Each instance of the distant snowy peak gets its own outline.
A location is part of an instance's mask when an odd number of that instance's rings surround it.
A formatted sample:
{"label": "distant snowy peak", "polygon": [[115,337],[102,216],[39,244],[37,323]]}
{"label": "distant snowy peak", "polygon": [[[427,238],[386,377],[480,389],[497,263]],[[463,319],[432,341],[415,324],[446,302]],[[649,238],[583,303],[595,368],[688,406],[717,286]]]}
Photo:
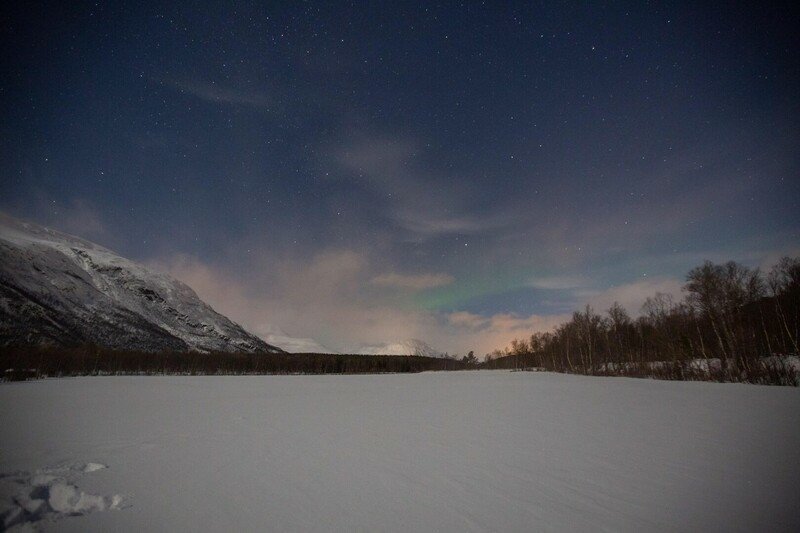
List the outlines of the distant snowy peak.
{"label": "distant snowy peak", "polygon": [[393,342],[384,344],[363,346],[355,353],[366,355],[400,355],[415,356],[434,357],[439,358],[444,357],[443,353],[433,348],[423,341],[416,339],[410,339],[405,341]]}
{"label": "distant snowy peak", "polygon": [[292,337],[276,326],[272,325],[266,325],[254,330],[265,340],[269,343],[280,348],[289,353],[319,353],[336,354],[337,352],[326,347],[315,340],[310,338],[304,338]]}
{"label": "distant snowy peak", "polygon": [[215,311],[198,297],[194,291],[183,283],[124,258],[101,246],[83,239],[19,220],[0,213],[0,345],[41,345],[64,346],[90,343],[116,349],[149,351],[176,350],[247,352],[282,352]]}

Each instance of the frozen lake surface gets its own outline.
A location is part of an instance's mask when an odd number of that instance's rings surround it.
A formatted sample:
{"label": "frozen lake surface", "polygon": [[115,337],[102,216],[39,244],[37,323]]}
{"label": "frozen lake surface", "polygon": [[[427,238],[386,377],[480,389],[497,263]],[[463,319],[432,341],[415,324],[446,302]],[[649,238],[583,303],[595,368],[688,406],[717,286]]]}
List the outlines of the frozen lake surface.
{"label": "frozen lake surface", "polygon": [[619,530],[629,531],[766,530],[800,531],[800,391],[796,388],[585,377],[542,373],[484,371],[402,375],[194,377],[101,377],[0,384],[0,477],[5,518],[19,527],[69,531],[468,531]]}

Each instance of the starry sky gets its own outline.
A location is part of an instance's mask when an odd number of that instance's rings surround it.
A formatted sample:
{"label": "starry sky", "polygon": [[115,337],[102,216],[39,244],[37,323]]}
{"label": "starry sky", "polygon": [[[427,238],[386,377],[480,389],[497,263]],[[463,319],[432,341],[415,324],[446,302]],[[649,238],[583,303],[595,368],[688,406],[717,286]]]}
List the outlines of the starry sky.
{"label": "starry sky", "polygon": [[799,13],[787,4],[710,3],[410,2],[120,2],[22,2],[2,8],[0,210],[88,238],[184,280],[217,309],[264,337],[279,328],[291,336],[310,337],[337,351],[362,344],[416,337],[450,353],[485,352],[536,330],[547,329],[587,302],[602,310],[618,299],[635,315],[645,297],[659,291],[679,294],[685,272],[704,260],[735,260],[762,267],[800,249]]}

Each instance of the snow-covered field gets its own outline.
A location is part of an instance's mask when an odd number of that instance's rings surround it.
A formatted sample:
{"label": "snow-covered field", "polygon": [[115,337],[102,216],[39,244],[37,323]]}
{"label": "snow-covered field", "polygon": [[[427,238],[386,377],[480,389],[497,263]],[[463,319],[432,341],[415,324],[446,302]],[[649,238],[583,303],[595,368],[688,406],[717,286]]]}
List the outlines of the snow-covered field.
{"label": "snow-covered field", "polygon": [[579,530],[671,531],[800,530],[800,392],[797,388],[574,376],[543,373],[479,371],[408,375],[195,377],[101,377],[0,384],[0,511],[44,530],[83,531],[512,531]]}

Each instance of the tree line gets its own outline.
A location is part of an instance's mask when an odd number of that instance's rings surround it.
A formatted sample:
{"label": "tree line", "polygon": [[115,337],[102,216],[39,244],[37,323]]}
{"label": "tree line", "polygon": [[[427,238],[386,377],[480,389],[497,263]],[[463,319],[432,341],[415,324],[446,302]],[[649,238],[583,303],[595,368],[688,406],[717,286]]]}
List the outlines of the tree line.
{"label": "tree line", "polygon": [[562,372],[609,375],[634,375],[660,377],[671,379],[704,379],[798,385],[797,358],[800,333],[800,258],[784,257],[766,274],[734,262],[716,264],[709,261],[691,270],[686,277],[682,298],[677,300],[669,294],[657,293],[646,300],[638,317],[634,319],[623,306],[616,302],[602,315],[588,306],[551,332],[536,333],[525,339],[514,339],[507,348],[488,354],[481,368],[533,367]]}
{"label": "tree line", "polygon": [[343,354],[235,353],[159,352],[161,353],[112,350],[92,345],[67,348],[50,348],[25,346],[0,348],[0,368],[5,372],[0,379],[19,380],[32,378],[95,375],[146,375],[165,374],[190,375],[325,374],[392,373],[405,373],[435,370],[457,370],[466,367],[461,361],[417,356],[376,356]]}

